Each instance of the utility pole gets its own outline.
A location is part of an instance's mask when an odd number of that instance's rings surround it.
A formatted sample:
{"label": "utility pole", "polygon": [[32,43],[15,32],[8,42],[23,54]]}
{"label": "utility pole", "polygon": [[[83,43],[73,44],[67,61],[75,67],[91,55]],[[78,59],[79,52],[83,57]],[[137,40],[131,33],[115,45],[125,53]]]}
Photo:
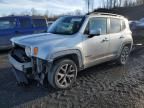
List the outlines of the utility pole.
{"label": "utility pole", "polygon": [[90,11],[89,9],[90,5],[90,0],[88,0],[88,14]]}

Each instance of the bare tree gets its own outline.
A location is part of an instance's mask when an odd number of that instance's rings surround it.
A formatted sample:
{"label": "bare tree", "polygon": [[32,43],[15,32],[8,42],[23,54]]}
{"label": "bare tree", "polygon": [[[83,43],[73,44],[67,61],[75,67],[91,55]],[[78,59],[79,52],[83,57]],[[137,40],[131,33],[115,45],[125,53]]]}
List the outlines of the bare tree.
{"label": "bare tree", "polygon": [[85,0],[86,5],[88,13],[91,11],[93,11],[94,7],[94,0]]}
{"label": "bare tree", "polygon": [[50,11],[46,10],[44,16],[47,17],[49,16],[49,12]]}
{"label": "bare tree", "polygon": [[29,15],[30,16],[31,15],[30,11],[25,11],[27,10],[23,11],[19,14],[17,15],[25,16]]}
{"label": "bare tree", "polygon": [[91,0],[90,4],[91,10],[92,12],[94,9],[94,0]]}
{"label": "bare tree", "polygon": [[38,14],[36,9],[34,8],[31,9],[31,14],[32,16],[36,16]]}
{"label": "bare tree", "polygon": [[81,10],[76,10],[74,14],[77,15],[82,15]]}
{"label": "bare tree", "polygon": [[102,7],[108,9],[110,9],[118,7],[128,7],[135,6],[139,4],[144,4],[144,0],[102,0]]}
{"label": "bare tree", "polygon": [[121,7],[122,5],[123,0],[118,0],[118,7]]}
{"label": "bare tree", "polygon": [[13,12],[9,15],[11,16],[15,16],[18,15],[14,12]]}
{"label": "bare tree", "polygon": [[137,5],[143,5],[144,4],[144,0],[136,0]]}

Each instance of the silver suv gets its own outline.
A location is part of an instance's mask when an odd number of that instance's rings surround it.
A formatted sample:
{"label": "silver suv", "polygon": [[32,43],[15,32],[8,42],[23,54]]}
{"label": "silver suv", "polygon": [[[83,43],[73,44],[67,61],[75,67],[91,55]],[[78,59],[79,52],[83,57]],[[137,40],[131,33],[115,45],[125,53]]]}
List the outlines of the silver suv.
{"label": "silver suv", "polygon": [[13,49],[9,55],[9,60],[14,68],[14,73],[19,84],[28,84],[29,80],[27,79],[35,79],[38,83],[43,84],[44,79],[48,78],[47,79],[50,84],[55,88],[64,89],[69,88],[73,84],[76,79],[78,71],[82,70],[95,65],[108,61],[114,60],[121,65],[125,65],[127,61],[130,52],[132,48],[133,42],[129,25],[128,20],[122,16],[114,14],[102,13],[91,13],[93,14],[82,16],[65,16],[58,19],[57,21],[53,23],[49,30],[49,33],[31,35],[20,37],[12,38],[11,40],[13,45]]}

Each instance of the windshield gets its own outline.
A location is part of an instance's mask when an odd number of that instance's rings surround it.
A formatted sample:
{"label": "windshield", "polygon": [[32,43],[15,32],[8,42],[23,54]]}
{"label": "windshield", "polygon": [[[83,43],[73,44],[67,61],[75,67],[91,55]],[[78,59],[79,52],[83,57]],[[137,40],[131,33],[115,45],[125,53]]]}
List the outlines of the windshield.
{"label": "windshield", "polygon": [[51,25],[48,31],[50,33],[56,34],[71,35],[78,32],[81,27],[82,24],[84,20],[84,17],[82,16],[65,16],[67,17],[62,17],[60,18],[55,22]]}
{"label": "windshield", "polygon": [[4,19],[0,19],[0,30],[9,29],[11,29],[15,27],[16,23],[14,20]]}

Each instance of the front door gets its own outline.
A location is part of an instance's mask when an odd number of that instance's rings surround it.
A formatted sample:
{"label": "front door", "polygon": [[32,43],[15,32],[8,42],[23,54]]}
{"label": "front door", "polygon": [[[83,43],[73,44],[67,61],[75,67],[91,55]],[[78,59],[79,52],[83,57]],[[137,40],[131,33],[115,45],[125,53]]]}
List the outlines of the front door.
{"label": "front door", "polygon": [[109,54],[108,55],[109,41],[109,35],[107,35],[107,18],[95,17],[89,19],[89,22],[86,28],[86,31],[99,31],[99,30],[101,31],[100,34],[96,35],[92,37],[88,37],[89,33],[87,33],[86,38],[84,40],[83,44],[85,60],[84,61],[87,68],[88,65],[88,67],[96,64],[105,60]]}

